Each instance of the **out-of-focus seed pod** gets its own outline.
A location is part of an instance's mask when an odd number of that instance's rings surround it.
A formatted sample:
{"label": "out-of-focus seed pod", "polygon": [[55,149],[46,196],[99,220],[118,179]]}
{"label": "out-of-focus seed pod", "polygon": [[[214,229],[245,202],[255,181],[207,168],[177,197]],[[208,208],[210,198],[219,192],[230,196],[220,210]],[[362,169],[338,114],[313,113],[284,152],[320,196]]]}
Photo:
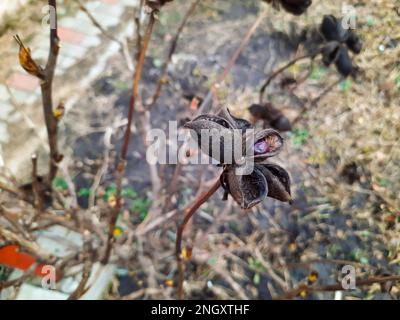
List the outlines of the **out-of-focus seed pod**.
{"label": "out-of-focus seed pod", "polygon": [[322,61],[325,66],[328,66],[336,60],[340,48],[340,44],[337,42],[330,42],[324,46],[321,50],[322,57]]}
{"label": "out-of-focus seed pod", "polygon": [[349,49],[356,54],[358,54],[361,52],[362,48],[362,43],[358,35],[351,31],[346,41],[346,43]]}
{"label": "out-of-focus seed pod", "polygon": [[290,121],[281,111],[276,108],[270,103],[266,103],[263,105],[253,104],[249,107],[249,111],[254,118],[264,120],[266,124],[277,130],[282,132],[291,130],[291,125]]}
{"label": "out-of-focus seed pod", "polygon": [[336,18],[332,15],[325,15],[320,26],[320,31],[324,37],[326,41],[340,41],[340,35],[338,31],[338,22]]}
{"label": "out-of-focus seed pod", "polygon": [[159,11],[163,5],[164,6],[166,3],[174,1],[172,0],[146,0],[146,6],[152,9],[153,10]]}
{"label": "out-of-focus seed pod", "polygon": [[348,53],[347,49],[343,47],[340,47],[339,51],[338,51],[335,63],[336,67],[340,74],[344,76],[345,77],[349,76],[353,71],[353,67],[352,62]]}
{"label": "out-of-focus seed pod", "polygon": [[299,15],[303,14],[312,3],[312,1],[310,0],[282,0],[280,1],[282,6],[286,11],[295,15]]}

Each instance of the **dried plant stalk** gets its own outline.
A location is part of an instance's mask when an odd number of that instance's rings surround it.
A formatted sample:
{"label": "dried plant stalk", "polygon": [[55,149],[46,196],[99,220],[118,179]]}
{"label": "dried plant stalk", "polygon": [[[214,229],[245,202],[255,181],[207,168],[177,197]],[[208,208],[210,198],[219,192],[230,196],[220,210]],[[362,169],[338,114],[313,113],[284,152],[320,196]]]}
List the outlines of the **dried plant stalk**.
{"label": "dried plant stalk", "polygon": [[221,185],[219,177],[214,183],[210,189],[206,192],[202,194],[196,199],[194,201],[191,207],[190,207],[185,211],[185,215],[183,220],[178,227],[176,237],[176,243],[175,252],[178,270],[178,284],[177,295],[179,299],[183,299],[183,291],[184,271],[184,267],[181,254],[182,250],[182,237],[185,227],[199,207],[207,201],[219,188]]}
{"label": "dried plant stalk", "polygon": [[105,254],[102,260],[103,264],[108,263],[114,239],[113,233],[115,228],[117,219],[122,207],[122,180],[125,173],[126,161],[131,134],[131,128],[135,106],[139,91],[139,85],[141,78],[145,57],[152,33],[154,25],[156,20],[153,12],[151,12],[147,28],[140,51],[134,74],[132,89],[132,93],[129,106],[128,121],[124,136],[123,145],[121,151],[119,163],[118,162],[116,173],[116,183],[117,187],[116,202],[115,208],[112,210],[108,233],[108,237]]}

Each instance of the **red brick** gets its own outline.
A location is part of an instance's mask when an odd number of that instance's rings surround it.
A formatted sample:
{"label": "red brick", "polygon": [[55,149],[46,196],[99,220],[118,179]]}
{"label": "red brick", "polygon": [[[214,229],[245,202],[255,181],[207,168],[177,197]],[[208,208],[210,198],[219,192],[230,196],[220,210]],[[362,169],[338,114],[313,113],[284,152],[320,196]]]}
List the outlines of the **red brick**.
{"label": "red brick", "polygon": [[61,40],[61,42],[65,42],[74,44],[78,44],[82,42],[85,37],[85,35],[84,34],[69,28],[60,27],[59,29],[58,27],[58,34]]}
{"label": "red brick", "polygon": [[35,77],[26,74],[18,73],[14,73],[7,79],[7,83],[10,88],[17,89],[19,90],[32,92],[36,90],[39,86],[39,80]]}

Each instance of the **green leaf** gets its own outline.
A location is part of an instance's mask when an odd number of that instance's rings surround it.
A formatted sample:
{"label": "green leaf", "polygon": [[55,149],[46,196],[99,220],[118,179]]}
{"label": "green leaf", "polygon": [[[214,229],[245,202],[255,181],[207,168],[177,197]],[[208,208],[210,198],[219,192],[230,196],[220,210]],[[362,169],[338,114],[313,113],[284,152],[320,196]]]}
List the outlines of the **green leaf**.
{"label": "green leaf", "polygon": [[153,58],[153,63],[156,68],[160,68],[163,64],[163,61],[160,59],[155,58],[154,60]]}
{"label": "green leaf", "polygon": [[307,141],[309,137],[309,133],[307,130],[303,129],[296,129],[292,131],[291,135],[293,144],[296,146],[298,146],[302,145]]}
{"label": "green leaf", "polygon": [[138,198],[134,200],[133,200],[130,206],[130,211],[134,213],[139,215],[140,220],[143,221],[147,216],[149,208],[150,208],[151,202],[149,199],[143,198]]}
{"label": "green leaf", "polygon": [[318,66],[314,68],[313,67],[312,73],[311,73],[309,78],[312,80],[319,80],[327,71],[326,67]]}
{"label": "green leaf", "polygon": [[213,256],[209,258],[207,262],[209,265],[215,265],[217,261],[217,257]]}
{"label": "green leaf", "polygon": [[368,264],[369,262],[368,258],[364,257],[361,257],[360,259],[360,263],[364,264]]}
{"label": "green leaf", "polygon": [[253,278],[253,282],[255,285],[259,285],[260,283],[260,279],[261,281],[260,275],[259,273],[255,273]]}
{"label": "green leaf", "polygon": [[397,75],[395,79],[395,83],[397,87],[400,87],[400,74],[398,75]]}
{"label": "green leaf", "polygon": [[341,81],[339,85],[340,90],[342,91],[346,91],[351,87],[352,83],[350,79],[346,79],[342,81]]}
{"label": "green leaf", "polygon": [[66,190],[68,189],[68,185],[65,179],[61,177],[55,177],[53,181],[53,187],[57,189],[61,189]]}
{"label": "green leaf", "polygon": [[368,16],[367,18],[367,22],[366,20],[368,26],[371,27],[375,25],[375,21],[374,17],[370,16]]}
{"label": "green leaf", "polygon": [[109,201],[108,200],[110,196],[115,196],[117,192],[117,188],[115,184],[113,184],[111,185],[106,188],[105,193],[103,197],[105,201]]}
{"label": "green leaf", "polygon": [[115,88],[121,91],[124,91],[129,89],[130,87],[130,83],[123,81],[119,80],[115,80],[111,82],[114,87]]}
{"label": "green leaf", "polygon": [[389,186],[390,182],[387,180],[382,178],[378,178],[378,182],[377,180],[379,186],[385,188]]}
{"label": "green leaf", "polygon": [[89,197],[91,193],[91,190],[88,188],[81,188],[80,190],[79,188],[78,195],[80,197]]}
{"label": "green leaf", "polygon": [[126,188],[122,190],[122,197],[131,198],[136,198],[138,195],[136,191],[132,188],[128,187],[130,188]]}

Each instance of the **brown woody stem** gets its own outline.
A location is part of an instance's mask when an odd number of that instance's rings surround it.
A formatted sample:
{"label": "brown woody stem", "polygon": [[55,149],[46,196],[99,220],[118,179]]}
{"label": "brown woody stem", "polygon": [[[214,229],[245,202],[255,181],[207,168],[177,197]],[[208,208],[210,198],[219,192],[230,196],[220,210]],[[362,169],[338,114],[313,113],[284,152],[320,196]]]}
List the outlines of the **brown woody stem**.
{"label": "brown woody stem", "polygon": [[[57,60],[60,46],[59,45],[59,40],[57,28],[57,7],[56,0],[49,0],[48,3],[50,7],[54,9],[54,19],[50,23],[50,44],[48,60],[44,70],[45,78],[41,83],[42,100],[45,122],[47,130],[49,143],[50,153],[49,166],[48,181],[49,187],[57,173],[57,163],[61,159],[58,150],[57,134],[58,132],[57,121],[53,114],[53,104],[52,87]],[[53,18],[51,14],[51,19]]]}
{"label": "brown woody stem", "polygon": [[146,53],[153,30],[154,25],[156,20],[153,13],[151,13],[150,18],[139,54],[134,74],[132,89],[132,93],[129,106],[128,121],[124,136],[123,145],[121,151],[119,163],[118,162],[116,173],[116,183],[117,187],[116,202],[115,208],[112,210],[108,233],[108,237],[105,254],[102,260],[102,264],[107,264],[109,260],[114,240],[113,232],[116,226],[116,222],[122,206],[122,199],[121,195],[122,191],[122,180],[125,173],[127,153],[128,153],[129,145],[131,134],[131,127],[133,119],[133,115],[135,110],[135,104],[138,97],[139,87],[139,83],[141,79],[144,62]]}
{"label": "brown woody stem", "polygon": [[171,43],[167,57],[163,64],[161,74],[154,94],[148,108],[151,109],[157,101],[161,93],[162,85],[163,87],[164,80],[167,74],[167,69],[173,55],[176,49],[179,38],[182,32],[190,17],[194,12],[197,6],[201,0],[195,0],[192,4],[189,9],[186,13],[173,39]]}
{"label": "brown woody stem", "polygon": [[187,224],[199,207],[203,204],[219,189],[220,185],[220,179],[218,178],[209,190],[198,197],[189,208],[185,210],[185,215],[183,220],[181,224],[177,227],[176,241],[176,245],[175,252],[178,270],[178,287],[177,291],[178,299],[183,299],[183,291],[184,271],[184,267],[181,255],[182,249],[182,237],[184,229]]}
{"label": "brown woody stem", "polygon": [[313,55],[308,54],[296,57],[275,71],[266,79],[261,88],[259,94],[259,103],[262,104],[263,102],[263,97],[266,89],[273,79],[275,78],[284,71],[299,61],[305,59],[314,57],[314,55]]}

